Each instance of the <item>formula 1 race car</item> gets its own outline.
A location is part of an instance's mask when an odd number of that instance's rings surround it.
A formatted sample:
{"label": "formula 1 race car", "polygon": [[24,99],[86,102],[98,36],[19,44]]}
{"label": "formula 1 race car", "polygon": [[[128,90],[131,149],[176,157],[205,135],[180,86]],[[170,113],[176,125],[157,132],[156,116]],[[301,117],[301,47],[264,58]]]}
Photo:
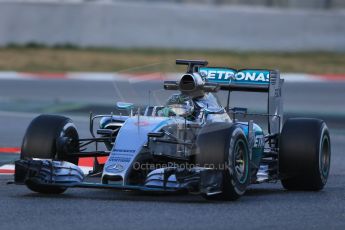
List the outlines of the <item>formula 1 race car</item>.
{"label": "formula 1 race car", "polygon": [[[176,64],[188,65],[187,71],[178,81],[164,81],[164,90],[173,90],[179,93],[172,95],[165,106],[149,106],[142,112],[134,110],[131,103],[117,103],[117,108],[128,111],[128,115],[104,115],[90,116],[90,126],[91,138],[81,139],[75,126],[68,117],[52,115],[40,115],[31,122],[24,137],[21,152],[21,159],[15,162],[15,184],[24,184],[33,191],[41,193],[62,193],[69,187],[132,190],[152,192],[184,192],[201,195],[207,199],[235,200],[244,194],[250,184],[281,181],[284,188],[290,190],[321,190],[326,184],[330,168],[331,145],[329,131],[324,121],[310,118],[288,118],[283,125],[282,89],[284,80],[280,78],[279,71],[254,69],[237,70],[229,68],[207,67],[207,61],[177,60]],[[234,91],[267,93],[267,113],[259,114],[249,114],[247,108],[230,107],[230,95]],[[95,157],[94,168],[87,177],[78,166],[78,160],[84,157]],[[267,122],[267,131],[252,120],[244,121],[239,118],[252,115]],[[226,107],[221,106],[214,93],[221,90],[228,92]],[[106,164],[99,164],[97,157],[108,156]],[[96,151],[85,151],[90,144],[96,144]],[[104,150],[98,149],[99,142],[104,144]],[[94,127],[97,120],[98,126],[96,133]]]}

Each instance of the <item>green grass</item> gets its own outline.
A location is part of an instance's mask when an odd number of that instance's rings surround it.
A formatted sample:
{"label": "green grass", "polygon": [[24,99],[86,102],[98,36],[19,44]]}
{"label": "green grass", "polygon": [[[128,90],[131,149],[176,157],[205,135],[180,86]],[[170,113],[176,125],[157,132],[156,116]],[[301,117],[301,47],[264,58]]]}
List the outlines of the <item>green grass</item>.
{"label": "green grass", "polygon": [[42,72],[88,71],[99,71],[103,72],[114,71],[125,71],[134,67],[140,67],[133,69],[139,71],[152,70],[163,71],[175,71],[174,61],[178,58],[189,59],[201,59],[208,60],[210,66],[224,66],[236,68],[260,68],[279,69],[283,72],[301,72],[312,73],[345,74],[345,53],[328,53],[322,52],[300,53],[239,52],[221,51],[172,50],[166,49],[118,49],[96,48],[87,48],[83,49],[68,45],[50,48],[32,44],[24,47],[18,46],[11,46],[4,48],[0,48],[0,70]]}

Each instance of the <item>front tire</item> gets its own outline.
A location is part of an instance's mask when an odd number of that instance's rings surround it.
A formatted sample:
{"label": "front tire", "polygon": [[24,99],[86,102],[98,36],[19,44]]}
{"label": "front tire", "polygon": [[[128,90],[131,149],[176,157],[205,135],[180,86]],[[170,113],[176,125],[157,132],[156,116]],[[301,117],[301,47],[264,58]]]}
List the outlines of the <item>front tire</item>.
{"label": "front tire", "polygon": [[47,194],[61,194],[63,193],[68,189],[64,187],[59,187],[45,184],[43,185],[44,184],[35,183],[34,181],[30,180],[28,180],[25,184],[30,190],[38,193]]}
{"label": "front tire", "polygon": [[284,188],[288,190],[312,190],[317,191],[322,189],[325,185],[327,181],[330,169],[331,145],[329,132],[327,126],[324,121],[318,119],[300,118],[293,118],[286,121],[283,128],[280,139],[279,166],[280,173],[282,178],[281,182]]}
{"label": "front tire", "polygon": [[[78,141],[79,137],[77,130],[71,119],[63,116],[53,115],[40,115],[33,120],[30,124],[26,131],[25,135],[23,139],[21,150],[21,159],[30,159],[35,158],[48,159],[52,159],[70,162],[77,165],[78,163],[78,158],[74,157],[68,156],[68,153],[73,152],[79,152],[79,145]],[[68,147],[64,146],[58,146],[58,140],[65,138],[70,139]]]}
{"label": "front tire", "polygon": [[221,170],[223,175],[222,188],[222,193],[211,195],[204,195],[205,199],[218,200],[236,200],[244,194],[250,182],[250,161],[248,145],[246,137],[242,129],[238,126],[227,123],[212,123],[204,126],[198,136],[197,140],[197,144],[199,151],[196,155],[196,164],[202,167],[213,167],[217,170]]}
{"label": "front tire", "polygon": [[[51,115],[40,115],[32,121],[26,131],[22,145],[20,159],[31,159],[36,158],[58,160],[63,161],[67,161],[76,165],[78,164],[78,158],[69,156],[68,153],[73,152],[79,152],[79,136],[76,128],[71,119],[63,116]],[[66,188],[49,185],[45,185],[33,182],[29,180],[25,182],[28,188],[33,191],[36,192],[48,194],[59,194],[65,192]],[[58,145],[59,140],[63,140],[61,139],[68,140],[68,147],[66,144]]]}

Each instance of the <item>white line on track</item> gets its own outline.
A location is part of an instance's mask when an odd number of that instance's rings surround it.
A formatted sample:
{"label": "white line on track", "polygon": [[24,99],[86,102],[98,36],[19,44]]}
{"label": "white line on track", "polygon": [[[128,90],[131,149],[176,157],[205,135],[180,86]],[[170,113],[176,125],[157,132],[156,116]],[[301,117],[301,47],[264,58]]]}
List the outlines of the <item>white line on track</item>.
{"label": "white line on track", "polygon": [[[132,83],[137,82],[156,80],[177,80],[182,73],[159,73],[137,74],[132,74],[104,72],[76,72],[56,73],[58,74],[50,73],[25,73],[9,71],[0,72],[0,80],[53,80],[51,79],[60,80],[69,80],[92,81],[104,81],[108,82],[115,81],[128,81]],[[345,81],[345,74],[333,78],[327,75],[310,74],[302,73],[281,73],[281,77],[285,79],[286,82],[309,82],[332,81]]]}
{"label": "white line on track", "polygon": [[[39,113],[35,113],[21,112],[14,112],[4,111],[0,111],[0,116],[3,117],[10,117],[27,118],[32,118],[40,115]],[[87,117],[75,116],[71,116],[71,117],[74,121],[81,122],[88,122],[89,120],[89,118]]]}

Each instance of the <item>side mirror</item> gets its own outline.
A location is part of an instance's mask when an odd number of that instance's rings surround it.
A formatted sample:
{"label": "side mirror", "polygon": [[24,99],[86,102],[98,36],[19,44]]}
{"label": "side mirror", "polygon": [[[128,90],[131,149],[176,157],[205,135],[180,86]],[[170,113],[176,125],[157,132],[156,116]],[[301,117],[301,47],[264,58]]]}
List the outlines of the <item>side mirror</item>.
{"label": "side mirror", "polygon": [[117,102],[116,105],[117,108],[121,110],[128,110],[133,109],[133,105],[134,105],[133,103],[121,102]]}
{"label": "side mirror", "polygon": [[247,108],[237,107],[233,107],[235,108],[231,108],[230,111],[234,113],[241,114],[247,114],[248,109]]}
{"label": "side mirror", "polygon": [[147,134],[148,136],[148,137],[153,138],[156,137],[154,138],[159,138],[164,136],[166,134],[163,132],[151,132]]}
{"label": "side mirror", "polygon": [[236,120],[236,114],[240,114],[245,117],[246,117],[248,110],[247,108],[237,107],[233,107],[235,108],[232,108],[229,110],[232,114],[232,118],[235,122]]}
{"label": "side mirror", "polygon": [[221,114],[225,113],[225,110],[222,108],[218,110],[210,110],[207,108],[204,109],[206,115],[211,114]]}

